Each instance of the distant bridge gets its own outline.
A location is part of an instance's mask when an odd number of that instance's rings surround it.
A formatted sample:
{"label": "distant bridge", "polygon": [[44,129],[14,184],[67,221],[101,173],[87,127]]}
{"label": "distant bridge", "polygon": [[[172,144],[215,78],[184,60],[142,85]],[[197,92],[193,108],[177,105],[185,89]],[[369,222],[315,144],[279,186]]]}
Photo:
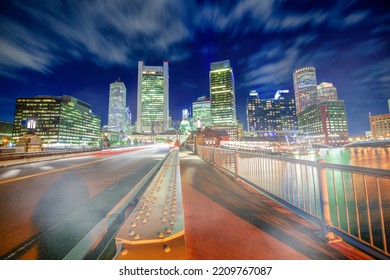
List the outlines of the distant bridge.
{"label": "distant bridge", "polygon": [[390,139],[377,139],[375,140],[362,140],[353,142],[343,145],[343,147],[390,147]]}

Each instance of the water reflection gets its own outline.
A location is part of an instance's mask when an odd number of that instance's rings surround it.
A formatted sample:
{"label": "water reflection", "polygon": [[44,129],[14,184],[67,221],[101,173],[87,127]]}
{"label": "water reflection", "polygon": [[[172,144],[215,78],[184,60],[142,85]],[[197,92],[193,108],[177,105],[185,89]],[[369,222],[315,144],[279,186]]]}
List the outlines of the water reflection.
{"label": "water reflection", "polygon": [[297,158],[312,160],[323,159],[329,163],[341,164],[357,166],[372,168],[383,169],[390,169],[390,147],[359,147],[355,148],[343,148],[325,149],[321,149],[319,153],[315,155],[293,156]]}

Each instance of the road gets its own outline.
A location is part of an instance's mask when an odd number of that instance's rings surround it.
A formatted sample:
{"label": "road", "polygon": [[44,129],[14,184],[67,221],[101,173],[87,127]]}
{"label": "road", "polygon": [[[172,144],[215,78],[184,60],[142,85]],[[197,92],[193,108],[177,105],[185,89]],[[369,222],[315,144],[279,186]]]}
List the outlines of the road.
{"label": "road", "polygon": [[169,147],[155,147],[139,150],[116,150],[96,152],[85,156],[78,156],[66,159],[47,161],[4,168],[0,168],[0,259],[40,259],[47,260],[62,259],[89,231],[98,222],[119,202],[121,198],[135,186],[157,162],[163,158],[169,151]]}

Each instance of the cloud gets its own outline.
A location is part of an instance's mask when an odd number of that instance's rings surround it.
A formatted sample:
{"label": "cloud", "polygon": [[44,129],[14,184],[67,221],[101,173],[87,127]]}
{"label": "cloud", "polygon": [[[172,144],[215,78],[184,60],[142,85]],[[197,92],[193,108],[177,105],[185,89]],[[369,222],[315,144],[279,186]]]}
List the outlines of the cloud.
{"label": "cloud", "polygon": [[[127,66],[134,60],[147,58],[151,56],[172,61],[180,61],[186,59],[190,53],[182,46],[193,37],[186,24],[188,10],[179,3],[173,0],[154,1],[150,0],[135,0],[131,1],[121,0],[114,1],[115,5],[110,1],[68,1],[52,0],[38,2],[34,1],[12,2],[14,13],[8,12],[0,18],[1,37],[0,42],[0,70],[3,74],[8,71],[13,72],[26,68],[41,72],[47,72],[55,65],[69,59],[89,59],[100,65],[118,65]],[[19,20],[17,14],[21,14],[24,20]]]}

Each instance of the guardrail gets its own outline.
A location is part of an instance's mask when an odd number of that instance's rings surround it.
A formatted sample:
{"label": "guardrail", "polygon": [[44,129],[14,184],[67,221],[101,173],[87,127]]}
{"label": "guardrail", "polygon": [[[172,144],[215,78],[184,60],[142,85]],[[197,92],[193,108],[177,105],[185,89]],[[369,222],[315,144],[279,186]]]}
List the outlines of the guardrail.
{"label": "guardrail", "polygon": [[106,247],[112,240],[116,231],[126,218],[128,214],[127,211],[132,203],[136,200],[145,189],[148,183],[160,168],[167,158],[169,154],[168,154],[151,169],[146,175],[110,212],[80,241],[64,258],[64,260],[77,260],[98,258],[103,252],[95,252],[97,247]]}
{"label": "guardrail", "polygon": [[144,259],[186,259],[185,243],[184,236],[184,214],[182,202],[179,154],[177,147],[170,154],[136,206],[134,210],[123,224],[115,237],[117,246],[117,252],[115,259],[121,260],[126,259],[133,259],[137,260]]}
{"label": "guardrail", "polygon": [[321,231],[317,234],[322,238],[330,242],[339,241],[340,237],[378,258],[388,259],[390,255],[389,251],[390,239],[390,171],[383,170],[325,163],[323,160],[311,161],[277,156],[257,154],[204,146],[197,146],[196,150],[199,156],[209,162],[216,165],[242,180],[305,217],[321,225]]}
{"label": "guardrail", "polygon": [[29,158],[44,157],[58,155],[72,154],[75,153],[89,152],[102,150],[102,148],[98,147],[94,147],[92,148],[68,149],[54,150],[50,150],[39,152],[9,153],[0,153],[0,160],[11,160]]}

